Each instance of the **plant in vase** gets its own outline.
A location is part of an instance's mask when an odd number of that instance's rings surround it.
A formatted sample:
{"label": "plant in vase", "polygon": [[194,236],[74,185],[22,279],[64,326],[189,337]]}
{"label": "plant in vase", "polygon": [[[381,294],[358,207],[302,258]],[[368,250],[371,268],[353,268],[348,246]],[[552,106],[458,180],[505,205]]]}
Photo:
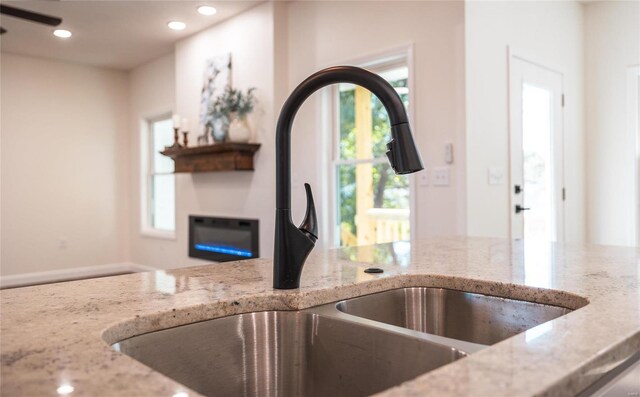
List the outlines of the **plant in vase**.
{"label": "plant in vase", "polygon": [[246,117],[253,111],[257,101],[253,93],[256,88],[250,88],[245,93],[227,86],[222,94],[218,96],[211,106],[208,113],[209,117],[209,123],[211,127],[213,138],[215,142],[223,142],[228,140],[238,142],[247,142],[251,137],[251,130]]}

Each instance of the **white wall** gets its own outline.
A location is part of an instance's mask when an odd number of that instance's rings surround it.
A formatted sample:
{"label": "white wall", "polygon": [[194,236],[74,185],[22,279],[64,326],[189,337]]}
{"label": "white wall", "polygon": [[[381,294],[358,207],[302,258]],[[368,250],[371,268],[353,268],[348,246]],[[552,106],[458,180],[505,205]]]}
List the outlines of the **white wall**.
{"label": "white wall", "polygon": [[[565,208],[565,239],[569,242],[582,242],[586,235],[585,205],[584,201],[585,185],[583,106],[583,19],[582,4],[573,1],[541,2],[471,1],[466,3],[466,78],[467,140],[467,231],[469,235],[509,237],[510,217],[509,149],[508,47],[520,56],[563,73],[566,102],[564,114],[565,182],[567,197]],[[504,171],[505,181],[503,185],[488,185],[488,167],[499,167]]]}
{"label": "white wall", "polygon": [[134,69],[129,74],[130,103],[129,112],[129,138],[131,171],[129,177],[129,191],[128,202],[130,207],[129,228],[130,241],[129,248],[129,255],[132,262],[155,267],[166,267],[171,265],[171,261],[176,259],[174,254],[170,260],[167,256],[167,250],[170,254],[174,251],[169,248],[175,245],[174,241],[159,238],[141,234],[141,215],[142,189],[144,179],[142,172],[141,144],[144,140],[142,134],[147,133],[146,126],[147,120],[160,116],[173,113],[175,108],[175,58],[173,52]]}
{"label": "white wall", "polygon": [[[323,67],[356,62],[361,59],[372,58],[390,50],[412,47],[414,94],[411,110],[413,119],[412,128],[426,167],[444,165],[444,144],[450,142],[455,145],[456,161],[450,168],[451,185],[447,187],[416,187],[415,208],[417,230],[412,231],[413,236],[464,234],[466,226],[464,144],[464,4],[460,2],[334,2],[312,1],[289,3],[288,24],[289,38],[288,45],[289,91],[307,76]],[[331,143],[330,131],[322,126],[328,119],[326,112],[320,117],[322,94],[316,94],[305,103],[296,119],[292,135],[293,159],[293,199],[294,218],[298,221],[303,217],[305,206],[303,183],[308,181],[313,187],[318,206],[325,212],[320,226],[326,231],[330,221],[326,213],[331,198],[322,176],[332,171],[326,160]]]}
{"label": "white wall", "polygon": [[633,1],[603,1],[585,4],[585,29],[586,91],[587,95],[586,110],[588,162],[588,197],[589,239],[592,243],[614,245],[635,245],[634,227],[636,202],[634,197],[635,137],[627,130],[627,67],[640,64],[640,3]]}
{"label": "white wall", "polygon": [[[175,49],[175,112],[193,121],[198,120],[200,95],[205,61],[212,56],[232,52],[232,83],[235,88],[245,89],[256,87],[259,107],[254,118],[256,140],[263,145],[254,158],[255,172],[222,172],[194,174],[176,174],[176,206],[177,212],[175,240],[164,240],[145,237],[134,237],[131,249],[133,262],[163,268],[170,268],[205,263],[200,260],[188,258],[188,215],[204,215],[254,218],[260,219],[260,256],[270,256],[272,252],[275,202],[274,177],[275,162],[274,145],[274,96],[276,92],[274,60],[274,17],[281,4],[265,3],[177,43]],[[158,78],[147,75],[148,65],[133,72],[131,81],[140,83],[132,89],[142,101],[149,97],[162,98],[157,107],[171,106],[169,89],[158,96],[148,84],[158,84],[158,79],[165,81],[172,72],[163,59],[163,66],[155,65]],[[132,217],[133,226],[132,233],[139,229],[139,217]],[[139,202],[135,196],[131,203],[139,207]],[[138,135],[134,120],[132,133]],[[190,138],[195,143],[196,132]]]}
{"label": "white wall", "polygon": [[1,271],[3,276],[16,274],[122,262],[126,258],[127,224],[126,218],[128,149],[127,140],[127,82],[126,73],[2,53],[0,62],[1,72],[1,177],[2,181],[1,204]]}

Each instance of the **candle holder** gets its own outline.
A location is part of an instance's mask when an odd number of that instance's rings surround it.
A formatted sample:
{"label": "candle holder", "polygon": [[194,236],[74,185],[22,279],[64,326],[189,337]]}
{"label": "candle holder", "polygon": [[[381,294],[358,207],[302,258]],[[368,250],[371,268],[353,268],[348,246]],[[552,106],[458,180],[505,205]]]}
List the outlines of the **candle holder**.
{"label": "candle holder", "polygon": [[189,132],[188,131],[184,131],[182,132],[183,136],[183,147],[188,147],[188,136]]}
{"label": "candle holder", "polygon": [[173,149],[177,149],[182,148],[182,145],[180,145],[179,140],[179,128],[175,128],[174,126],[174,142],[172,146],[166,148]]}

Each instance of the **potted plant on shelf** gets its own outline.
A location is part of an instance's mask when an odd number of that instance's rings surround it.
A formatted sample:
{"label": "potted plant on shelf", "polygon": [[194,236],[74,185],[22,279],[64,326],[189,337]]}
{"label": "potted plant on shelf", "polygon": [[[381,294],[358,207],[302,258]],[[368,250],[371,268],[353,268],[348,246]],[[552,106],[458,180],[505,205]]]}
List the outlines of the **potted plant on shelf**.
{"label": "potted plant on shelf", "polygon": [[[255,88],[250,88],[245,93],[227,86],[224,91],[212,104],[209,110],[209,121],[212,131],[214,142],[224,142],[228,140],[236,142],[247,142],[251,139],[252,132],[246,117],[253,111],[257,101],[254,95]],[[220,122],[217,126],[215,122]]]}

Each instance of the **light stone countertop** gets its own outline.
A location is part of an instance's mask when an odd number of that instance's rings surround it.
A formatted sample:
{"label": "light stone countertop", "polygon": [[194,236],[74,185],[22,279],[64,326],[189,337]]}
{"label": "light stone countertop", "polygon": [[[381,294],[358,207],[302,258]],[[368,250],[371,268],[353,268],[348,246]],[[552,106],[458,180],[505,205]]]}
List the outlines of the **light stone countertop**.
{"label": "light stone countertop", "polygon": [[[463,237],[422,240],[411,244],[405,242],[321,252],[317,250],[307,260],[299,290],[280,291],[271,289],[271,259],[260,259],[5,290],[0,292],[0,313],[1,392],[3,396],[57,396],[58,386],[65,384],[75,387],[71,396],[171,396],[180,391],[196,396],[194,392],[111,348],[110,344],[131,336],[175,326],[239,313],[267,310],[295,310],[357,296],[405,286],[426,286],[443,287],[563,306],[577,310],[550,322],[543,331],[525,332],[382,393],[386,396],[572,396],[600,377],[602,373],[640,349],[640,249],[634,248],[549,244],[527,247],[520,241]],[[369,263],[385,269],[384,274],[367,274],[363,272]]]}

